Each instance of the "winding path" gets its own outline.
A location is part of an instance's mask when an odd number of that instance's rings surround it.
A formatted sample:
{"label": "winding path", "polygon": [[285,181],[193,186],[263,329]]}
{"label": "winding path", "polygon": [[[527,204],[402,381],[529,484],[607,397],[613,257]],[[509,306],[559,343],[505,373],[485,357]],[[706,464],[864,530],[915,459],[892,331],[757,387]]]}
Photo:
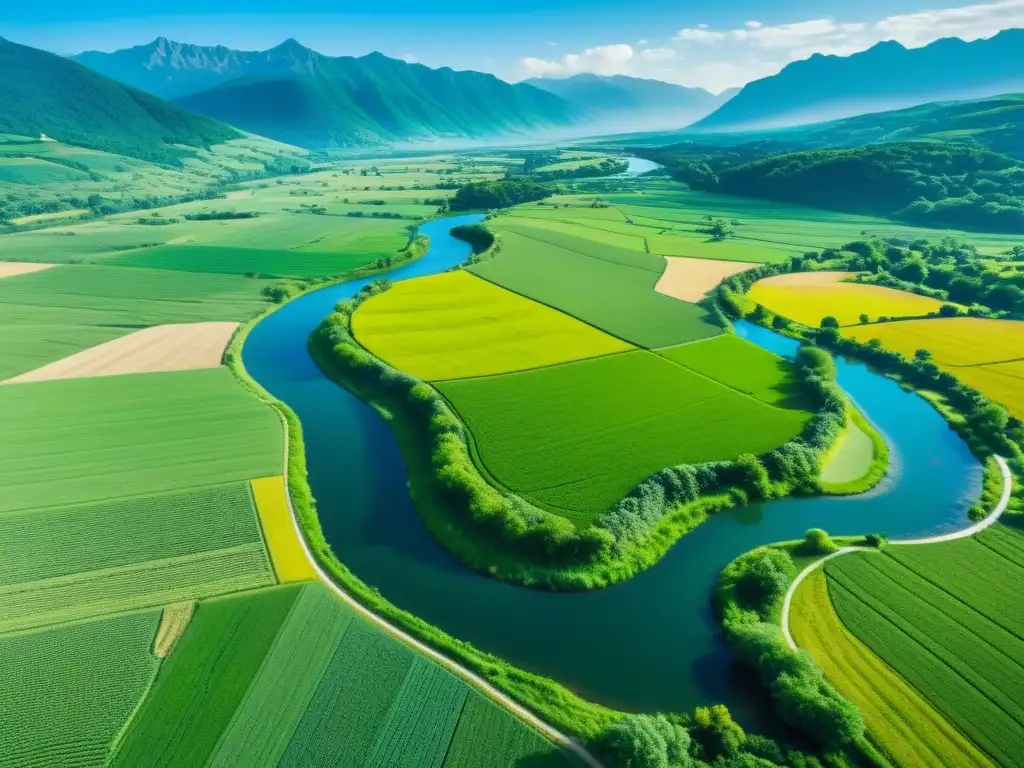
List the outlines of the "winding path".
{"label": "winding path", "polygon": [[[966,528],[950,533],[920,538],[888,541],[889,546],[921,545],[945,542],[970,537],[995,523],[1007,508],[1012,493],[1013,483],[1008,464],[1002,456],[994,455],[1003,479],[1003,488],[1000,498],[990,514],[980,521]],[[781,627],[785,640],[791,649],[799,650],[790,632],[790,615],[792,599],[798,587],[807,576],[826,562],[832,559],[853,552],[868,551],[872,548],[849,546],[840,549],[812,563],[803,569],[792,582],[785,595],[781,615]]]}

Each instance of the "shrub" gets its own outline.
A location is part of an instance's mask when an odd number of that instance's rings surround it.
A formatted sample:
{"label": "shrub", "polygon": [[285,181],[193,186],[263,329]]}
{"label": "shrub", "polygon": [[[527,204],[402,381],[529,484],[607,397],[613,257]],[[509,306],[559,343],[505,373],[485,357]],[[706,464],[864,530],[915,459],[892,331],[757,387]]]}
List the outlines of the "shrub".
{"label": "shrub", "polygon": [[800,548],[802,553],[813,555],[826,555],[838,550],[839,546],[834,542],[827,532],[819,528],[813,528],[806,531],[803,543]]}
{"label": "shrub", "polygon": [[630,715],[621,719],[605,731],[598,740],[599,749],[607,757],[609,764],[626,768],[684,768],[691,763],[689,755],[690,735],[682,726],[671,722],[662,715]]}

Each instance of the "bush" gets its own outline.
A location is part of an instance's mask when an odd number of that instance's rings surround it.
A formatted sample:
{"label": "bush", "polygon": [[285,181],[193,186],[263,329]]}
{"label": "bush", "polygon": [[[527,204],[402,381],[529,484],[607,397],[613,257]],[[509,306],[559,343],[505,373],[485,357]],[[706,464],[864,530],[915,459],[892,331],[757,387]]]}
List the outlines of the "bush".
{"label": "bush", "polygon": [[764,616],[784,595],[795,573],[795,567],[791,558],[784,550],[774,549],[755,550],[750,557],[742,561],[735,583],[738,601],[742,605],[756,610]]}
{"label": "bush", "polygon": [[671,722],[662,715],[630,715],[621,719],[604,732],[598,740],[598,746],[611,765],[627,768],[684,768],[691,763],[689,755],[690,736],[683,726]]}
{"label": "bush", "polygon": [[840,548],[832,539],[827,532],[819,528],[813,528],[806,531],[803,543],[800,548],[802,553],[813,555],[826,555],[836,551]]}

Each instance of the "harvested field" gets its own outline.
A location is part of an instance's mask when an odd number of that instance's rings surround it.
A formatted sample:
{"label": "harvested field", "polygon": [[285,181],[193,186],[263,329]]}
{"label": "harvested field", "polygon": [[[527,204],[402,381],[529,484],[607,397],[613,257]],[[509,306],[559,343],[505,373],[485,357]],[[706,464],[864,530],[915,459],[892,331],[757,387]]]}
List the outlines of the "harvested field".
{"label": "harvested field", "polygon": [[986,768],[992,764],[980,750],[957,730],[896,672],[877,657],[842,625],[832,606],[825,574],[820,568],[806,578],[795,593],[792,608],[792,633],[797,644],[809,653],[837,688],[857,705],[874,740],[898,765],[943,768],[954,766]]}
{"label": "harvested field", "polygon": [[223,353],[238,324],[233,322],[208,322],[189,324],[156,326],[132,333],[15,377],[3,383],[14,383],[153,372],[191,370],[219,367]]}
{"label": "harvested field", "polygon": [[16,262],[6,262],[0,261],[0,278],[10,277],[44,270],[57,265],[42,263]]}
{"label": "harvested field", "polygon": [[195,602],[190,600],[165,607],[162,614],[161,621],[154,643],[153,654],[159,658],[165,658],[170,652],[174,645],[185,630],[192,616],[195,606]]}
{"label": "harvested field", "polygon": [[818,327],[824,317],[835,317],[841,326],[858,325],[866,314],[871,322],[883,317],[920,317],[938,311],[944,302],[928,297],[880,286],[855,283],[839,282],[851,273],[845,272],[819,272],[781,275],[763,279],[754,284],[747,295],[751,302],[762,305],[772,312],[810,327]]}
{"label": "harvested field", "polygon": [[364,347],[390,364],[424,380],[455,379],[523,370],[626,351],[633,347],[574,318],[516,294],[461,270],[399,283],[364,303],[352,317],[353,334]]}
{"label": "harvested field", "polygon": [[292,519],[288,504],[285,482],[282,476],[252,479],[251,489],[258,510],[263,532],[277,578],[281,583],[318,579],[317,573],[307,557]]}
{"label": "harvested field", "polygon": [[657,292],[683,301],[694,302],[699,301],[725,278],[755,266],[746,262],[693,258],[669,257],[665,271],[654,288]]}
{"label": "harvested field", "polygon": [[584,527],[649,475],[675,464],[730,459],[747,452],[758,453],[777,447],[796,436],[810,417],[808,412],[775,407],[647,351],[632,352],[520,373],[437,384],[467,424],[474,441],[474,458],[484,472],[502,486]]}

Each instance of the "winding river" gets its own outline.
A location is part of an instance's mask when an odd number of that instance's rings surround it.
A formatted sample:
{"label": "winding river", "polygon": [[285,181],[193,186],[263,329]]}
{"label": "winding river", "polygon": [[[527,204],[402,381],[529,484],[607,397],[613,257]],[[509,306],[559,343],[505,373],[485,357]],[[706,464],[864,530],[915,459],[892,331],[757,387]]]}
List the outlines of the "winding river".
{"label": "winding river", "polygon": [[[704,703],[726,703],[741,723],[759,722],[746,676],[736,670],[715,628],[709,598],[717,573],[732,558],[762,543],[800,537],[808,527],[821,526],[836,535],[883,531],[895,538],[947,532],[964,524],[968,507],[979,495],[983,470],[960,439],[925,401],[859,363],[837,360],[840,383],[890,442],[894,469],[877,490],[855,498],[792,499],[754,505],[718,515],[679,541],[659,564],[624,584],[589,593],[551,593],[512,586],[474,573],[454,560],[426,531],[414,510],[399,449],[382,417],[324,376],[306,353],[307,337],[335,304],[369,282],[364,279],[322,289],[290,302],[254,326],[242,356],[249,373],[270,392],[293,408],[303,424],[310,478],[326,538],[343,562],[390,601],[480,648],[563,683],[587,698],[630,711],[687,710]],[[432,243],[427,255],[388,274],[395,281],[440,272],[466,259],[469,246],[447,235],[451,226],[480,220],[477,214],[431,222],[420,227]],[[796,342],[742,322],[738,334],[782,355],[792,355]]]}

